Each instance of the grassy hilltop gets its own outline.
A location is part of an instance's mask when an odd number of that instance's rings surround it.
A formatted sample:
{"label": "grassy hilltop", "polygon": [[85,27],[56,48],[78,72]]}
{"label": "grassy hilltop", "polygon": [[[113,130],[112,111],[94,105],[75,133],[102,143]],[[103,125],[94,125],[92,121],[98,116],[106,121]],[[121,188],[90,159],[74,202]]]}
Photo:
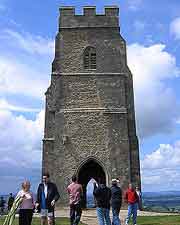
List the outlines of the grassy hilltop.
{"label": "grassy hilltop", "polygon": [[176,216],[146,216],[138,217],[137,224],[140,225],[180,225],[180,214],[178,217],[178,215]]}
{"label": "grassy hilltop", "polygon": [[[180,225],[180,214],[178,217],[178,215],[176,216],[146,216],[138,217],[138,221],[137,222],[138,225]],[[60,218],[56,219],[56,225],[69,225],[69,219],[63,218],[64,219]],[[38,218],[34,218],[32,224],[33,225],[39,225],[40,223],[40,219]],[[4,220],[5,219],[0,218],[0,225],[2,225]],[[12,225],[18,225],[18,220],[16,219],[15,223]],[[81,223],[80,223],[79,225],[86,225]],[[95,223],[94,225],[96,225]]]}
{"label": "grassy hilltop", "polygon": [[[56,219],[56,225],[69,225],[69,219],[63,218],[60,218]],[[34,218],[31,225],[40,225],[40,219],[38,218]],[[19,219],[16,219],[13,225],[19,225],[18,220]],[[0,225],[2,225],[4,221],[4,219],[0,218]],[[86,225],[81,223],[80,223],[79,225]]]}

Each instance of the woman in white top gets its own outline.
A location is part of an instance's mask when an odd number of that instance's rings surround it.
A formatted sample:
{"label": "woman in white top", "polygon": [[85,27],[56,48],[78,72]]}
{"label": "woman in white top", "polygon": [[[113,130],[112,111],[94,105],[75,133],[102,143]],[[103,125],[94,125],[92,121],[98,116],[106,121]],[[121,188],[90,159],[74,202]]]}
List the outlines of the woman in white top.
{"label": "woman in white top", "polygon": [[35,202],[34,201],[32,192],[30,190],[30,182],[28,181],[24,181],[22,184],[22,190],[19,191],[17,195],[17,197],[21,196],[22,197],[22,201],[20,205],[19,216],[19,225],[31,225],[33,213],[34,205]]}

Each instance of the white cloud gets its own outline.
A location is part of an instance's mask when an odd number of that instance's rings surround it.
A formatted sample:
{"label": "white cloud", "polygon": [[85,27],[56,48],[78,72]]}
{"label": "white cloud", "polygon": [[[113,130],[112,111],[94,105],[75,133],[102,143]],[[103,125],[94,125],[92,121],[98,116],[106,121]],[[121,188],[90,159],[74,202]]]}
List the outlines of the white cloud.
{"label": "white cloud", "polygon": [[0,37],[16,47],[18,47],[22,49],[28,53],[32,54],[47,55],[51,55],[53,54],[54,46],[54,41],[47,38],[45,38],[41,36],[33,35],[29,33],[25,32],[18,32],[13,30],[7,29],[2,31]]}
{"label": "white cloud", "polygon": [[149,154],[148,153],[142,161],[141,160],[142,174],[142,180],[143,186],[145,190],[156,190],[157,192],[157,185],[159,185],[160,189],[163,190],[170,190],[174,189],[178,190],[180,187],[180,182],[178,182],[180,179],[180,171],[179,167],[180,163],[180,141],[176,141],[173,145],[167,144],[161,144],[158,149]]}
{"label": "white cloud", "polygon": [[147,47],[137,44],[133,44],[128,47],[128,63],[133,75],[135,94],[135,103],[137,120],[138,130],[139,135],[144,138],[150,136],[155,135],[159,133],[166,133],[172,131],[179,115],[180,107],[177,102],[176,95],[173,90],[167,84],[168,79],[179,79],[180,70],[176,65],[176,61],[175,57],[168,53],[165,49],[165,45],[159,44],[154,45]]}
{"label": "white cloud", "polygon": [[156,169],[156,171],[151,171],[145,170],[147,171],[142,171],[142,186],[144,191],[168,191],[179,190],[180,188],[180,181],[179,183],[180,177],[180,171],[177,167],[176,169]]}
{"label": "white cloud", "polygon": [[[2,44],[1,46],[2,50],[0,56],[0,92],[7,94],[22,94],[26,96],[36,97],[40,99],[44,98],[44,93],[48,87],[49,73],[51,65],[51,59],[53,54],[54,48],[54,44],[52,40],[35,35],[25,32],[20,32],[8,29],[0,31],[0,39]],[[3,46],[7,46],[4,50]],[[24,51],[22,55],[22,50]]]}
{"label": "white cloud", "polygon": [[38,113],[35,120],[26,119],[23,115],[17,116],[9,111],[5,110],[0,110],[0,141],[1,145],[0,146],[0,156],[1,154],[0,162],[1,166],[7,164],[13,167],[13,166],[25,168],[39,168],[40,163],[41,159],[41,147],[42,143],[41,142],[43,134],[44,122],[44,110]]}
{"label": "white cloud", "polygon": [[[0,58],[0,91],[1,95],[0,102],[0,156],[0,181],[1,191],[7,192],[16,190],[18,185],[25,179],[31,179],[34,186],[34,191],[37,183],[40,177],[42,150],[42,140],[44,128],[44,111],[39,112],[39,110],[34,108],[28,107],[28,102],[24,103],[26,97],[32,99],[37,102],[45,98],[44,94],[47,89],[50,78],[49,74],[51,63],[50,65],[54,46],[51,40],[23,32],[18,32],[10,30],[4,30],[0,32],[0,37],[2,45],[1,47],[6,46],[5,51],[1,51]],[[36,119],[28,119],[20,113],[23,112],[31,112],[36,113]],[[11,96],[13,99],[17,96],[16,103],[19,98],[21,101],[15,105],[11,103]],[[5,97],[5,96],[8,96],[8,102]],[[35,64],[31,62],[39,62]]]}
{"label": "white cloud", "polygon": [[7,101],[6,100],[6,99],[1,98],[0,101],[0,110],[6,110],[20,112],[39,112],[39,109],[32,108],[22,107],[24,106],[19,106],[11,104]]}
{"label": "white cloud", "polygon": [[171,22],[170,27],[170,32],[174,37],[175,39],[179,40],[180,38],[180,17],[179,17],[175,19]]}
{"label": "white cloud", "polygon": [[19,94],[23,94],[26,96],[30,96],[43,99],[42,98],[44,97],[44,93],[48,86],[48,76],[47,74],[43,75],[41,71],[39,71],[28,65],[22,64],[16,61],[3,57],[0,56],[0,92],[2,93]]}
{"label": "white cloud", "polygon": [[44,111],[39,112],[36,116],[35,120],[26,119],[23,115],[17,116],[13,114],[13,113],[7,110],[0,110],[0,147],[0,184],[1,187],[0,194],[2,193],[6,194],[9,192],[15,193],[20,187],[22,181],[26,179],[30,179],[32,186],[32,190],[36,191],[37,185],[40,179],[41,169],[42,142],[44,126]]}
{"label": "white cloud", "polygon": [[180,141],[177,141],[174,145],[166,144],[160,144],[159,148],[150,154],[145,156],[144,160],[142,162],[142,168],[145,169],[159,169],[163,168],[166,169],[177,168],[180,164]]}

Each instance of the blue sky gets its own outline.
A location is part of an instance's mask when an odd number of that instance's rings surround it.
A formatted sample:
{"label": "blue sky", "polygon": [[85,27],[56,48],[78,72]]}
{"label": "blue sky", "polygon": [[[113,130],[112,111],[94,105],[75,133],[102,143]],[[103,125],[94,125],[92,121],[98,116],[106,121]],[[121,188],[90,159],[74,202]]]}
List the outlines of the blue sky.
{"label": "blue sky", "polygon": [[140,150],[142,174],[142,186],[144,191],[175,190],[180,190],[180,172],[179,168],[180,160],[180,94],[179,90],[180,72],[180,0],[143,0],[95,1],[91,0],[87,1],[62,1],[48,0],[44,1],[0,0],[0,134],[0,194],[18,190],[22,181],[26,178],[30,179],[34,191],[40,179],[41,161],[41,140],[43,135],[44,117],[44,93],[49,85],[51,68],[54,52],[54,40],[58,26],[59,6],[70,5],[76,6],[76,13],[82,13],[81,6],[96,5],[98,13],[103,13],[103,5],[118,5],[120,9],[120,15],[121,33],[127,42],[128,64],[133,74],[135,94],[135,102],[138,134],[140,141]]}

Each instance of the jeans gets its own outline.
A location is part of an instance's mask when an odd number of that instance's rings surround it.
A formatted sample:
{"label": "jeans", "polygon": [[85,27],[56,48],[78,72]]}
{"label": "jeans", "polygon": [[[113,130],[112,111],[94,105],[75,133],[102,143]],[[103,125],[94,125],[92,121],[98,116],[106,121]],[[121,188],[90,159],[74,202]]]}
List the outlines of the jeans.
{"label": "jeans", "polygon": [[127,225],[130,219],[131,215],[133,215],[133,224],[136,224],[137,215],[138,203],[134,203],[132,204],[128,203],[128,214],[126,219],[126,223]]}
{"label": "jeans", "polygon": [[73,204],[71,205],[70,206],[70,219],[71,225],[78,225],[80,221],[81,217],[82,211],[80,204]]}
{"label": "jeans", "polygon": [[120,211],[120,207],[116,208],[112,207],[112,213],[113,217],[112,221],[112,225],[121,225],[121,224],[119,216]]}
{"label": "jeans", "polygon": [[100,208],[98,207],[96,208],[97,214],[99,225],[111,225],[110,214],[109,216],[110,210],[105,208]]}

